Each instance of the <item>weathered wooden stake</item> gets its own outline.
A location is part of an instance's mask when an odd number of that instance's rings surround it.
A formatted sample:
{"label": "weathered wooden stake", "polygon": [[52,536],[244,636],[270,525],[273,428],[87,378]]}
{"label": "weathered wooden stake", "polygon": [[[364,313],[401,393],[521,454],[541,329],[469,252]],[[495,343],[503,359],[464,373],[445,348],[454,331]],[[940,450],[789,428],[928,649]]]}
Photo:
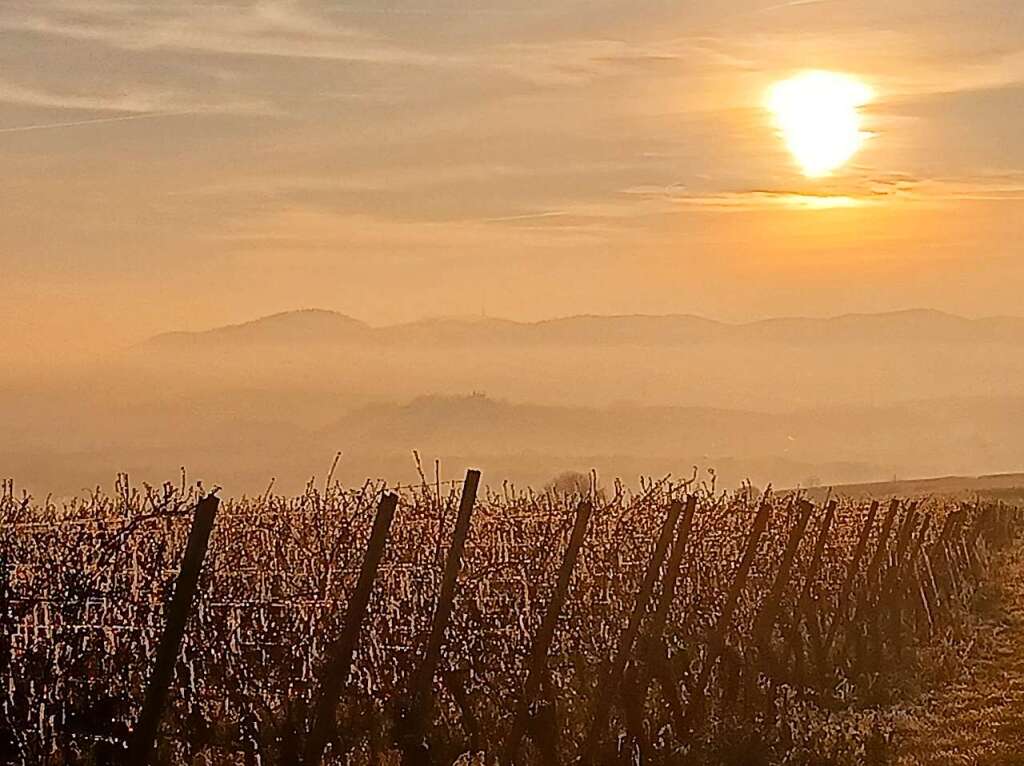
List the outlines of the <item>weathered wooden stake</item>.
{"label": "weathered wooden stake", "polygon": [[[900,507],[900,502],[894,498],[889,505],[889,509],[879,531],[879,538],[874,545],[874,551],[868,564],[864,579],[863,587],[858,595],[856,609],[851,630],[858,629],[864,623],[862,619],[869,602],[873,599],[874,594],[872,590],[876,585],[882,565],[889,552],[889,538]],[[835,637],[835,633],[839,626],[841,617],[845,619],[846,611],[845,606],[836,612],[836,621],[829,635]],[[877,627],[877,614],[871,613],[871,620],[867,621],[869,629]],[[850,585],[851,589],[853,585],[852,579]],[[827,646],[832,645],[828,641]]]}
{"label": "weathered wooden stake", "polygon": [[342,633],[329,649],[327,662],[321,674],[321,689],[314,715],[314,722],[307,741],[303,761],[306,766],[315,766],[320,763],[326,744],[334,729],[337,704],[343,687],[349,675],[353,656],[365,617],[373,585],[382,559],[397,505],[398,495],[386,492],[380,500],[357,582],[347,604]]}
{"label": "weathered wooden stake", "polygon": [[675,734],[680,737],[685,736],[686,732],[696,727],[702,722],[705,710],[707,685],[712,671],[725,646],[726,635],[755,558],[760,540],[766,528],[771,508],[769,500],[766,496],[762,501],[749,534],[743,556],[738,567],[727,595],[721,612],[711,635],[703,666],[693,689],[693,696],[689,703],[684,720],[676,725],[682,730]]}
{"label": "weathered wooden stake", "polygon": [[875,549],[867,571],[867,581],[865,586],[867,591],[876,585],[878,575],[888,553],[888,540],[901,504],[898,499],[893,499],[879,534]]}
{"label": "weathered wooden stake", "polygon": [[417,766],[430,763],[429,749],[424,741],[424,733],[433,709],[433,682],[440,660],[446,629],[451,616],[464,549],[479,483],[480,471],[470,469],[466,475],[452,542],[447,555],[439,596],[433,617],[425,654],[421,664],[413,676],[410,688],[408,713],[402,723],[399,737],[404,766]]}
{"label": "weathered wooden stake", "polygon": [[837,500],[831,500],[825,510],[825,515],[820,526],[809,568],[800,597],[800,603],[806,602],[811,598],[812,592],[819,578],[819,571],[825,548],[827,544],[837,507]]}
{"label": "weathered wooden stake", "polygon": [[578,506],[570,540],[562,561],[553,593],[540,628],[534,642],[524,689],[517,705],[514,720],[505,744],[504,763],[514,764],[529,718],[529,707],[538,692],[545,671],[548,654],[560,613],[564,605],[573,571],[585,537],[593,506],[587,500]]}
{"label": "weathered wooden stake", "polygon": [[799,514],[796,524],[792,529],[780,564],[770,590],[755,620],[754,631],[756,637],[766,649],[777,618],[781,603],[789,584],[791,571],[800,545],[803,539],[814,505],[802,499],[799,503]]}
{"label": "weathered wooden stake", "polygon": [[179,653],[186,625],[195,596],[219,502],[217,497],[210,495],[198,502],[172,599],[167,610],[167,621],[158,646],[154,668],[147,687],[141,713],[129,744],[127,762],[133,766],[146,766],[149,762],[155,745],[163,710]]}
{"label": "weathered wooden stake", "polygon": [[831,500],[826,507],[824,517],[820,525],[812,556],[801,593],[795,607],[791,633],[791,649],[794,655],[795,668],[800,668],[803,660],[803,648],[800,642],[801,638],[800,625],[805,622],[807,626],[815,661],[819,666],[823,663],[821,626],[817,612],[813,606],[813,590],[819,579],[821,563],[838,504],[836,500]]}
{"label": "weathered wooden stake", "polygon": [[677,500],[669,506],[668,513],[649,561],[627,625],[622,633],[611,663],[598,691],[590,721],[590,727],[581,751],[581,762],[590,763],[595,761],[601,740],[604,735],[611,706],[621,687],[623,674],[643,618],[646,614],[654,586],[672,538],[674,529],[683,506]]}
{"label": "weathered wooden stake", "polygon": [[647,633],[647,640],[655,642],[660,640],[666,624],[669,611],[675,599],[675,589],[683,557],[687,547],[692,528],[692,524],[696,508],[696,495],[690,495],[687,499],[677,531],[677,535],[670,553],[662,583],[658,603],[651,621],[651,626]]}
{"label": "weathered wooden stake", "polygon": [[651,620],[651,624],[644,637],[643,664],[639,674],[636,697],[642,705],[645,700],[652,677],[657,678],[662,690],[662,696],[667,702],[676,722],[680,722],[684,714],[678,691],[678,683],[668,663],[667,651],[662,638],[667,619],[676,594],[675,590],[684,554],[687,549],[697,502],[696,495],[689,495],[681,519],[677,526],[677,534],[667,562],[657,606]]}
{"label": "weathered wooden stake", "polygon": [[[854,617],[853,625],[858,628],[862,625],[866,625],[868,634],[868,648],[861,656],[857,671],[858,675],[864,672],[877,670],[881,657],[881,638],[880,617],[878,609],[874,608],[881,585],[879,581],[882,566],[890,554],[888,543],[900,508],[900,500],[893,499],[881,529],[872,558],[869,565]],[[912,519],[912,508],[904,518],[897,541],[898,546],[903,527]]]}
{"label": "weathered wooden stake", "polygon": [[860,567],[860,562],[864,555],[879,507],[878,501],[873,501],[870,506],[867,518],[860,532],[857,544],[848,566],[836,606],[836,612],[825,639],[822,653],[827,657],[830,651],[837,632],[844,620],[848,608],[847,603]]}

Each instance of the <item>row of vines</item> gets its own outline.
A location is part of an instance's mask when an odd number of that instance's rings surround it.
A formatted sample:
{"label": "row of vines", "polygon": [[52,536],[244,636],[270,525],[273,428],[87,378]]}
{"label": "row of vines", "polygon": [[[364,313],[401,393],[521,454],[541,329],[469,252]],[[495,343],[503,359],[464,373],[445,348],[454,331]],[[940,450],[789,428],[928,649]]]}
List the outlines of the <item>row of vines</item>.
{"label": "row of vines", "polygon": [[[1020,518],[1013,508],[942,500],[812,503],[798,494],[728,494],[670,479],[570,493],[480,488],[472,481],[393,488],[374,481],[357,488],[311,486],[299,497],[262,496],[221,502],[170,683],[152,761],[158,763],[275,765],[305,762],[443,764],[469,759],[510,763],[868,763],[885,749],[886,729],[866,715],[954,660],[968,632],[969,605],[988,574],[992,551],[1013,539]],[[18,496],[8,484],[0,497],[0,762],[18,764],[121,764],[140,716],[197,504],[207,495],[200,486],[133,487],[124,476],[110,494],[98,492],[60,504]],[[384,542],[361,615],[355,607],[376,517]],[[379,522],[390,498],[393,521]]]}

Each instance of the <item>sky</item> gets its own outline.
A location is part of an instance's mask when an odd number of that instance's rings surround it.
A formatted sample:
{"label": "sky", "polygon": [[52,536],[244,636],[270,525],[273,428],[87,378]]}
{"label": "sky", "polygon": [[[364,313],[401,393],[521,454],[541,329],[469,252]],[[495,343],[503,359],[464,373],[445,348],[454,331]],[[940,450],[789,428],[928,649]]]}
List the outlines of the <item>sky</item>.
{"label": "sky", "polygon": [[[693,313],[729,320],[929,307],[974,316],[1018,314],[1024,275],[1024,5],[1017,0],[725,0],[714,2],[535,0],[288,1],[241,3],[0,0],[0,275],[0,341],[10,359],[54,359],[116,347],[171,329],[198,329],[306,306],[334,309],[380,325],[439,315],[485,314],[526,320],[582,313]],[[857,76],[876,93],[862,113],[870,138],[849,164],[828,178],[806,179],[787,151],[764,104],[770,85],[808,68]]]}

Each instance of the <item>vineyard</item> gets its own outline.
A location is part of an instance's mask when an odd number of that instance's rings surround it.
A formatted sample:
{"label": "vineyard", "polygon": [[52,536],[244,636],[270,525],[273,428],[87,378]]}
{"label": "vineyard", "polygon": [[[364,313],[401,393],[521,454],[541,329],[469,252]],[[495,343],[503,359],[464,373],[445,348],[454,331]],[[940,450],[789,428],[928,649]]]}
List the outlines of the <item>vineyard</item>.
{"label": "vineyard", "polygon": [[33,502],[5,484],[0,508],[0,762],[18,764],[303,764],[598,763],[884,763],[892,734],[875,710],[952,669],[969,634],[970,607],[987,581],[994,551],[1012,541],[1022,517],[1008,505],[937,500],[810,501],[799,493],[722,493],[693,481],[647,481],[635,492],[620,486],[565,493],[479,487],[476,471],[462,481],[393,488],[374,481],[353,489],[329,482],[292,499],[273,495],[222,501],[199,486],[134,487],[123,477],[109,496],[100,492],[61,504]]}

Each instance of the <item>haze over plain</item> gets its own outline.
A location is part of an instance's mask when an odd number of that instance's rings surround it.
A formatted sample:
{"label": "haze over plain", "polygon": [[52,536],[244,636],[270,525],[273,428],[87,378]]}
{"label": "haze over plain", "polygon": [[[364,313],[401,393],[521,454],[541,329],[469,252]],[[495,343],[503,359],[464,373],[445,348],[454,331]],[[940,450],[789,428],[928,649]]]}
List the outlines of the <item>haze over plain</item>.
{"label": "haze over plain", "polygon": [[[470,460],[516,480],[542,482],[560,470],[596,467],[607,477],[716,464],[727,481],[821,482],[1019,469],[1022,366],[1019,289],[1024,280],[1020,241],[1024,194],[1024,9],[1013,0],[874,0],[679,4],[656,1],[463,4],[445,0],[333,3],[317,0],[141,5],[79,0],[0,5],[0,156],[7,181],[0,187],[2,400],[2,471],[38,491],[79,491],[123,468],[155,481],[182,466],[235,489],[299,484],[345,450],[344,478],[410,473],[413,447],[457,469]],[[202,336],[164,335],[245,324]]]}

